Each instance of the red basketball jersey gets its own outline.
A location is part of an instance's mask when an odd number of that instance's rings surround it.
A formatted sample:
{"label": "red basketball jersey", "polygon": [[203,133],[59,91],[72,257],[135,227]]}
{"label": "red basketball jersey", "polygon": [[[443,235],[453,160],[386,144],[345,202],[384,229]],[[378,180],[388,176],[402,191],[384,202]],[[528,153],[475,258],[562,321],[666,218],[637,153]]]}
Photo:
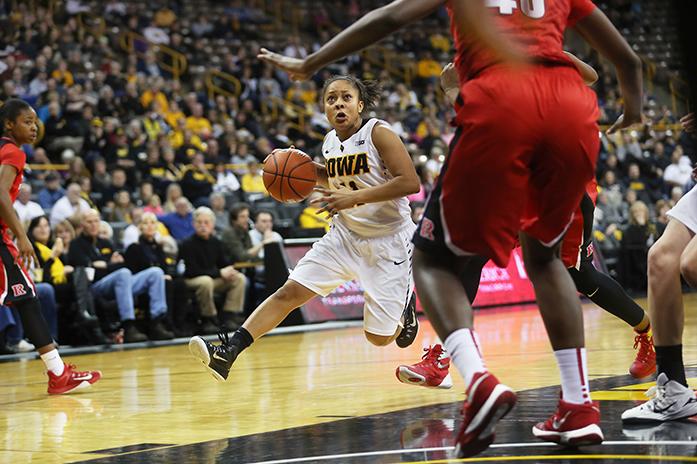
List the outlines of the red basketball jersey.
{"label": "red basketball jersey", "polygon": [[[23,173],[26,161],[26,155],[13,141],[6,137],[0,138],[0,165],[8,165],[12,166],[17,170],[17,174],[9,192],[12,204],[14,203],[18,194],[19,188],[23,179]],[[0,229],[4,229],[8,226],[0,219]]]}
{"label": "red basketball jersey", "polygon": [[[564,31],[591,13],[596,8],[591,0],[486,0],[487,9],[494,13],[494,22],[500,32],[535,60],[543,62],[556,63],[573,66],[572,62],[564,55],[562,47]],[[458,71],[461,83],[469,80],[497,61],[491,52],[474,40],[470,34],[460,35],[457,30],[450,2],[447,2],[447,9],[451,19],[451,30],[456,48],[455,66]]]}

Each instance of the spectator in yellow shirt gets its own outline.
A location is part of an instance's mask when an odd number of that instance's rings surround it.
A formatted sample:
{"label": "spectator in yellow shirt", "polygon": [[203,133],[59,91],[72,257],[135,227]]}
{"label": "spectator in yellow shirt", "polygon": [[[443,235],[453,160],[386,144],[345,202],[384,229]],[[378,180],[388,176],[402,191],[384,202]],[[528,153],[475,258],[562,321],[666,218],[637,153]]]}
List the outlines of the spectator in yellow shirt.
{"label": "spectator in yellow shirt", "polygon": [[326,217],[326,214],[317,215],[318,208],[310,204],[311,201],[322,196],[317,192],[313,192],[308,199],[308,205],[302,212],[299,218],[300,227],[303,229],[314,229],[323,228],[327,233],[330,228],[330,219]]}
{"label": "spectator in yellow shirt", "polygon": [[169,112],[169,103],[165,94],[161,90],[163,83],[163,79],[160,77],[151,77],[149,80],[149,88],[141,95],[140,100],[141,105],[145,108],[149,108],[150,104],[154,101],[158,101],[158,110],[160,114],[164,115]]}
{"label": "spectator in yellow shirt", "polygon": [[420,80],[427,83],[432,83],[439,82],[440,75],[442,67],[438,62],[434,60],[432,55],[430,52],[426,52],[422,58],[417,63],[417,75]]}
{"label": "spectator in yellow shirt", "polygon": [[169,107],[169,111],[165,115],[165,120],[171,128],[178,128],[178,122],[180,119],[185,121],[186,117],[184,113],[181,110],[176,100],[173,100]]}
{"label": "spectator in yellow shirt", "polygon": [[74,78],[72,72],[68,68],[66,60],[61,60],[58,65],[58,68],[51,73],[51,78],[55,79],[61,83],[66,87],[71,87],[74,83]]}
{"label": "spectator in yellow shirt", "polygon": [[210,134],[212,130],[212,126],[209,120],[203,116],[203,108],[202,104],[198,103],[193,107],[193,114],[186,119],[186,128],[190,130],[195,134],[201,136],[206,136]]}
{"label": "spectator in yellow shirt", "polygon": [[262,167],[258,162],[250,162],[248,165],[248,172],[242,176],[241,186],[243,191],[248,194],[263,194],[263,196],[268,196],[268,193],[263,182]]}

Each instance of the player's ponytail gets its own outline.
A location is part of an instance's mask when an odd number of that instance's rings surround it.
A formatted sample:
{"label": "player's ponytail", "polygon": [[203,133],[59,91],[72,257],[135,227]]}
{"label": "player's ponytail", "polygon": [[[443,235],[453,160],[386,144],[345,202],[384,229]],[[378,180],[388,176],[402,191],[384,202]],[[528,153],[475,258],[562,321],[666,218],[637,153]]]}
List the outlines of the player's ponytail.
{"label": "player's ponytail", "polygon": [[15,121],[20,115],[22,111],[31,109],[31,106],[26,102],[20,99],[13,98],[6,101],[0,108],[0,135],[5,136],[5,125],[7,121]]}
{"label": "player's ponytail", "polygon": [[323,100],[327,89],[331,83],[340,80],[346,81],[352,84],[358,91],[360,100],[363,101],[364,105],[363,113],[370,109],[375,108],[378,104],[382,93],[382,89],[378,81],[372,80],[361,80],[353,76],[347,75],[337,75],[331,77],[325,81],[321,94]]}

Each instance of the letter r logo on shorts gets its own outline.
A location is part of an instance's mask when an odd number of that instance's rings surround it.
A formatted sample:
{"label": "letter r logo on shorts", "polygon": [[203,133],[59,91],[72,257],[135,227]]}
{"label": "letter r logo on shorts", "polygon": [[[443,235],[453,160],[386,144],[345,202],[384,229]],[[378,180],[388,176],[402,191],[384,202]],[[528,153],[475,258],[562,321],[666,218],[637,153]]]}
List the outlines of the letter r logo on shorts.
{"label": "letter r logo on shorts", "polygon": [[436,240],[433,234],[434,226],[434,222],[429,219],[423,216],[421,223],[419,233],[420,236],[428,240],[432,241]]}
{"label": "letter r logo on shorts", "polygon": [[24,295],[27,293],[25,289],[23,284],[16,284],[11,287],[14,296],[17,297]]}

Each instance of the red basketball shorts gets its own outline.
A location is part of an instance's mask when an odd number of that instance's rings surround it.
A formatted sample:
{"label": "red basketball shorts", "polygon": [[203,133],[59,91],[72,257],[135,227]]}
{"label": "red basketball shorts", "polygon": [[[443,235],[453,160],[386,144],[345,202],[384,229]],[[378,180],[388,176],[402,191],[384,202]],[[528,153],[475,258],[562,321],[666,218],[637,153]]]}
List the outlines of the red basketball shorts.
{"label": "red basketball shorts", "polygon": [[417,248],[427,252],[447,252],[458,256],[479,255],[492,259],[497,266],[505,267],[517,241],[518,231],[522,231],[548,246],[554,245],[566,232],[579,205],[586,186],[593,177],[599,147],[598,108],[595,93],[585,86],[576,69],[560,66],[536,66],[526,71],[511,71],[500,67],[489,69],[475,79],[464,84],[461,90],[462,103],[456,115],[457,132],[451,144],[449,156],[429,200],[414,239]]}
{"label": "red basketball shorts", "polygon": [[36,293],[33,281],[25,269],[15,262],[19,254],[15,245],[2,230],[0,244],[0,304],[10,305],[14,302],[36,297]]}

